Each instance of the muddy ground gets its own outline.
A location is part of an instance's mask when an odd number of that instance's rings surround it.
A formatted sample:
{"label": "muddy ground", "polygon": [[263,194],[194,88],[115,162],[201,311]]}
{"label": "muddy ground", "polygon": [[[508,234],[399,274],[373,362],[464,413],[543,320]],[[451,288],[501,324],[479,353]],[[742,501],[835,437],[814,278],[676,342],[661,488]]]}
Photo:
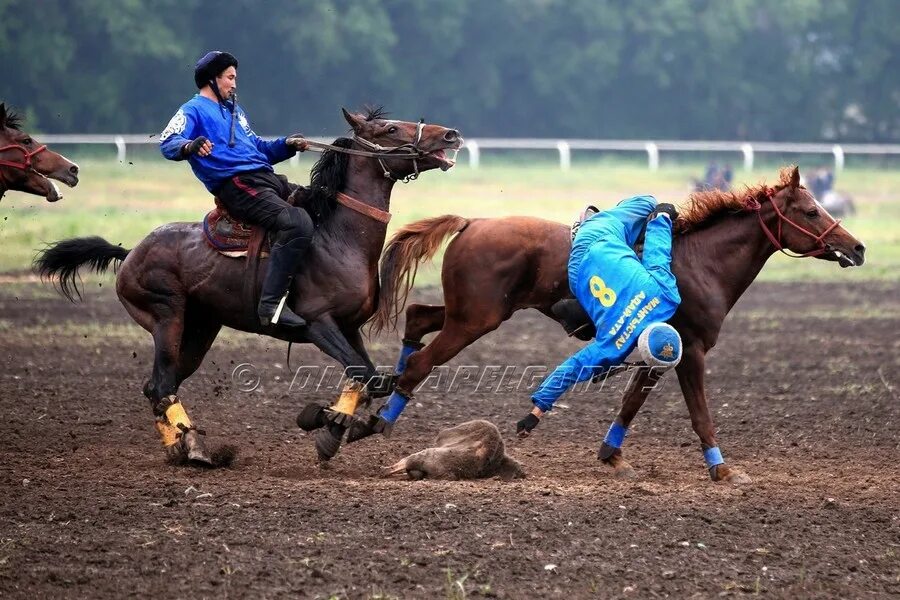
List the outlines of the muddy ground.
{"label": "muddy ground", "polygon": [[[253,597],[354,598],[709,597],[757,594],[773,597],[881,597],[900,594],[900,342],[900,297],[896,284],[755,284],[733,312],[708,363],[707,387],[725,458],[754,479],[743,487],[711,483],[673,375],[637,418],[625,450],[640,478],[621,482],[596,460],[596,449],[621,397],[615,389],[568,395],[528,441],[512,436],[513,423],[529,409],[528,392],[475,388],[471,382],[421,393],[389,440],[375,438],[345,447],[327,470],[315,467],[312,439],[293,424],[299,408],[307,401],[329,402],[335,391],[292,388],[283,345],[245,334],[225,333],[197,374],[182,387],[181,397],[212,445],[232,443],[241,450],[232,468],[210,471],[165,465],[146,401],[139,392],[153,360],[149,336],[132,324],[107,285],[90,287],[86,303],[74,307],[33,282],[0,285],[0,399],[3,417],[0,457],[0,597]],[[440,429],[472,418],[488,418],[498,425],[530,477],[519,481],[432,482],[380,479],[379,468],[426,446]],[[524,313],[462,354],[453,365],[552,366],[578,346],[541,315]],[[398,337],[387,336],[370,344],[377,363],[394,363]],[[245,362],[255,366],[260,383],[252,393],[246,380],[232,381],[234,367]],[[311,349],[294,349],[293,366],[333,364]]]}

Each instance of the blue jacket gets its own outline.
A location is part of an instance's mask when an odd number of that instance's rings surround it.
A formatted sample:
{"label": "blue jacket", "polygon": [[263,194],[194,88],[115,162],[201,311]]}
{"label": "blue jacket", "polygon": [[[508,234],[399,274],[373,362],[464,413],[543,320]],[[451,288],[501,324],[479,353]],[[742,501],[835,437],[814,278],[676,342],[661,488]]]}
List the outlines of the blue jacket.
{"label": "blue jacket", "polygon": [[595,340],[563,363],[543,381],[532,397],[534,404],[543,411],[549,411],[557,399],[575,383],[586,380],[622,362],[634,348],[641,332],[651,323],[668,321],[675,312],[680,302],[680,296],[671,267],[672,224],[668,216],[660,215],[646,225],[643,259],[639,260],[632,248],[645,221],[656,205],[656,200],[651,196],[638,196],[621,201],[615,208],[596,214],[578,229],[569,258],[568,271],[571,291],[590,315],[597,331]]}
{"label": "blue jacket", "polygon": [[261,139],[252,131],[244,111],[237,105],[235,113],[235,147],[229,147],[231,131],[231,110],[217,102],[196,94],[177,111],[160,136],[160,149],[165,158],[172,160],[183,160],[182,147],[200,135],[204,136],[214,144],[211,155],[202,158],[196,155],[187,157],[193,171],[208,190],[214,193],[225,180],[241,172],[264,170],[273,171],[272,165],[291,157],[296,151],[287,145],[284,137],[269,142]]}

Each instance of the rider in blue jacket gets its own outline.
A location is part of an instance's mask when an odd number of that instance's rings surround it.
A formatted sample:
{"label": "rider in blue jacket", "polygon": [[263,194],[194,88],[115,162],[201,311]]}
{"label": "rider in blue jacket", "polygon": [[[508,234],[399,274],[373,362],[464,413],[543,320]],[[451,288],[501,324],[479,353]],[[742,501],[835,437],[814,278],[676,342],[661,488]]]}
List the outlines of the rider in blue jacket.
{"label": "rider in blue jacket", "polygon": [[199,93],[179,108],[160,136],[160,151],[169,160],[188,160],[195,175],[221,202],[232,216],[246,223],[263,226],[274,235],[258,310],[261,324],[295,328],[306,326],[306,321],[285,305],[291,280],[310,244],[314,230],[313,222],[305,210],[288,204],[285,199],[289,194],[286,181],[275,175],[273,165],[289,158],[308,146],[299,135],[266,142],[254,133],[236,97],[237,59],[227,52],[214,51],[206,54],[196,64],[194,76]]}
{"label": "rider in blue jacket", "polygon": [[[534,409],[516,425],[519,436],[527,436],[537,425],[541,416],[552,408],[555,401],[577,382],[584,381],[622,363],[635,347],[642,332],[653,324],[664,322],[673,316],[680,302],[680,295],[671,269],[672,225],[677,213],[671,204],[659,203],[651,196],[638,196],[621,201],[615,208],[595,214],[581,224],[574,239],[568,263],[568,273],[571,290],[596,327],[596,339],[564,362],[546,378],[532,396]],[[646,229],[642,260],[632,249],[645,223]]]}

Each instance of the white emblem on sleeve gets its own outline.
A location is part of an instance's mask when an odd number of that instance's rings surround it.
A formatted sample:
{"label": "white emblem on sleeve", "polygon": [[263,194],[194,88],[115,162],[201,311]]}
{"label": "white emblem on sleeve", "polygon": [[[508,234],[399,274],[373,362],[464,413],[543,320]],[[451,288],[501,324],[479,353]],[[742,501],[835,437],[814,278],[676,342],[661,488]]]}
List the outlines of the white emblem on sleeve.
{"label": "white emblem on sleeve", "polygon": [[248,120],[243,112],[238,114],[238,122],[247,134],[249,136],[254,136],[255,134],[251,129]]}
{"label": "white emblem on sleeve", "polygon": [[160,142],[164,141],[172,135],[177,133],[179,134],[184,132],[186,125],[186,118],[183,109],[179,109],[171,119],[166,127],[160,136]]}

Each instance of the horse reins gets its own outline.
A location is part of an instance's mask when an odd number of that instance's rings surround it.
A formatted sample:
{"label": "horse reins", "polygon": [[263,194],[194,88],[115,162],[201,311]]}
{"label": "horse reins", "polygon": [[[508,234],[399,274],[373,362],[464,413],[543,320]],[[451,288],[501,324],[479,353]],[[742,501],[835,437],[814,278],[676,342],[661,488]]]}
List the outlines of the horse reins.
{"label": "horse reins", "polygon": [[[841,220],[836,220],[820,234],[817,235],[791,220],[782,212],[772,198],[776,193],[774,189],[770,188],[766,190],[766,195],[778,218],[777,235],[773,233],[763,220],[761,213],[762,204],[758,199],[749,195],[745,202],[747,209],[756,212],[762,230],[777,250],[792,258],[799,258],[819,256],[828,252],[824,237],[841,224]],[[803,254],[792,254],[786,251],[781,241],[782,235],[782,225],[786,222],[807,236],[812,238],[819,247]]]}
{"label": "horse reins", "polygon": [[[353,141],[370,150],[361,150],[350,148],[344,148],[330,144],[306,140],[305,141],[309,147],[323,151],[328,150],[351,155],[377,159],[385,177],[394,181],[400,181],[407,183],[416,179],[419,175],[418,160],[427,155],[417,146],[421,141],[425,123],[423,119],[417,124],[416,135],[413,142],[393,147],[387,147],[376,144],[354,134]],[[404,159],[413,161],[414,172],[401,179],[394,176],[384,162],[385,158],[393,158]],[[406,152],[400,152],[408,149],[412,151]]]}

